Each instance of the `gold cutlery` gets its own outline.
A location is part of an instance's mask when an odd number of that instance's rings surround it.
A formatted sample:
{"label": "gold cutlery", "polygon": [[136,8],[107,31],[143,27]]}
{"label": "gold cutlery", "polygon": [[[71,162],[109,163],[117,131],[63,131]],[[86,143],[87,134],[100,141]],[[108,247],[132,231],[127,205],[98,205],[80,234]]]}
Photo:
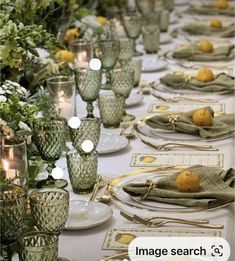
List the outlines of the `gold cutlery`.
{"label": "gold cutlery", "polygon": [[102,176],[99,176],[97,181],[96,182],[94,187],[93,192],[89,200],[90,201],[94,201],[96,197],[98,190],[100,186],[100,184],[102,180]]}
{"label": "gold cutlery", "polygon": [[103,195],[97,199],[98,201],[106,204],[110,203],[111,199],[111,195],[110,197],[108,190],[110,183],[109,183],[105,186],[107,186]]}
{"label": "gold cutlery", "polygon": [[121,253],[115,254],[111,256],[107,257],[104,257],[99,260],[100,261],[106,261],[114,259],[120,259],[128,257],[127,258],[129,257],[128,252],[123,252]]}
{"label": "gold cutlery", "polygon": [[200,145],[202,146],[196,145],[183,143],[179,143],[171,142],[159,145],[155,145],[147,141],[141,139],[141,142],[150,147],[158,151],[167,151],[171,150],[175,148],[188,148],[196,150],[205,151],[218,151],[218,149],[216,148],[214,148],[210,145]]}
{"label": "gold cutlery", "polygon": [[171,98],[166,98],[157,94],[153,92],[152,91],[152,95],[156,98],[163,101],[171,103],[176,103],[180,101],[184,101],[184,100],[200,102],[209,103],[213,103],[217,102],[216,100],[207,98],[195,98],[183,96],[179,96]]}
{"label": "gold cutlery", "polygon": [[199,227],[204,228],[217,229],[221,229],[225,226],[218,224],[211,224],[205,223],[204,219],[203,222],[199,222],[202,220],[196,220],[196,223],[195,220],[188,219],[184,219],[168,218],[167,219],[161,218],[163,220],[159,221],[153,221],[146,219],[144,219],[136,215],[130,216],[128,214],[121,212],[120,214],[124,217],[131,221],[136,223],[140,223],[147,226],[148,227],[156,228],[164,225],[168,223],[174,223],[190,225]]}

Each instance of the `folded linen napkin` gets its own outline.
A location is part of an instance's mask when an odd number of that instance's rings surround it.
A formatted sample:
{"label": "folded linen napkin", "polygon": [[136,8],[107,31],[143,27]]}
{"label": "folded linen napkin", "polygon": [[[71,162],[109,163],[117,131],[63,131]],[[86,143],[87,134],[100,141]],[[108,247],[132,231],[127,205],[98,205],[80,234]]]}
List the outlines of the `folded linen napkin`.
{"label": "folded linen napkin", "polygon": [[197,43],[194,43],[186,45],[180,46],[173,51],[173,57],[179,59],[185,59],[191,61],[219,61],[232,60],[235,56],[235,46],[231,44],[221,46],[214,48],[213,52],[211,53],[205,53],[200,50],[199,49]]}
{"label": "folded linen napkin", "polygon": [[186,170],[196,172],[200,179],[200,188],[199,192],[180,192],[176,187],[176,178],[179,172],[173,174],[163,178],[159,179],[156,183],[156,188],[153,187],[149,192],[149,185],[146,183],[139,184],[135,183],[131,183],[124,186],[123,190],[132,196],[142,196],[149,195],[144,199],[165,203],[174,204],[191,207],[200,207],[207,206],[218,201],[223,202],[231,202],[235,200],[234,180],[235,176],[235,170],[231,168],[227,170],[222,169],[213,167],[205,167],[200,165],[196,165],[186,169]]}
{"label": "folded linen napkin", "polygon": [[[168,130],[173,130],[177,132],[181,132],[191,134],[198,135],[204,139],[215,139],[222,138],[227,135],[231,134],[235,131],[234,118],[234,113],[228,114],[223,114],[219,116],[213,118],[213,122],[212,126],[198,126],[194,124],[192,120],[192,116],[195,110],[186,113],[174,114],[168,115],[170,114],[165,114],[155,115],[147,119],[146,119],[145,123],[150,127],[154,129],[158,128]],[[206,109],[210,111],[213,116],[214,112],[211,107],[205,107],[202,109]]]}
{"label": "folded linen napkin", "polygon": [[235,24],[233,23],[230,24],[222,27],[223,28],[215,28],[205,24],[199,23],[191,23],[182,27],[182,30],[194,35],[202,35],[220,37],[233,37],[235,34]]}
{"label": "folded linen napkin", "polygon": [[188,12],[190,13],[194,13],[206,15],[219,15],[234,16],[235,12],[235,7],[231,5],[226,9],[220,9],[215,7],[215,5],[209,4],[203,4],[201,5],[192,5],[188,8]]}
{"label": "folded linen napkin", "polygon": [[165,85],[173,89],[187,89],[204,92],[234,92],[235,90],[235,78],[223,73],[217,75],[214,80],[207,82],[202,82],[197,80],[196,77],[187,77],[187,75],[181,74],[168,73],[160,79],[160,82]]}

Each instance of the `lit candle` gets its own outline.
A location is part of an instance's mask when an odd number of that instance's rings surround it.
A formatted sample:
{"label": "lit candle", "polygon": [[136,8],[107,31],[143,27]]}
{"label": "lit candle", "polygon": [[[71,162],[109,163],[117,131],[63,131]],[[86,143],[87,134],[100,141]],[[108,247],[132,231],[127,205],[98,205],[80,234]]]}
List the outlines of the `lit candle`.
{"label": "lit candle", "polygon": [[80,51],[82,52],[78,52],[75,60],[75,65],[76,63],[77,68],[87,68],[88,66],[88,55],[86,51]]}
{"label": "lit candle", "polygon": [[19,178],[19,171],[16,169],[10,169],[10,165],[8,161],[4,159],[2,160],[3,168],[3,169],[5,173],[5,178],[8,180],[14,180],[14,183],[20,184],[19,181],[20,180],[15,178]]}

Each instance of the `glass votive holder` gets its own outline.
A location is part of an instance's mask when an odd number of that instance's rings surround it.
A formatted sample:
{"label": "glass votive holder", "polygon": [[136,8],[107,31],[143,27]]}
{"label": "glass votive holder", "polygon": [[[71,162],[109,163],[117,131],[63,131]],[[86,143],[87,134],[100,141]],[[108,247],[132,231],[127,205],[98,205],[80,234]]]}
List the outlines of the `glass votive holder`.
{"label": "glass votive holder", "polygon": [[64,226],[68,216],[69,204],[69,192],[63,189],[49,187],[49,188],[38,189],[31,192],[29,196],[30,200],[30,204],[34,221],[38,229],[41,231],[49,233],[59,233]]}
{"label": "glass votive holder", "polygon": [[25,234],[18,240],[19,244],[19,260],[22,261],[57,261],[58,253],[58,236],[41,232],[30,232]]}
{"label": "glass votive holder", "polygon": [[76,40],[71,43],[70,45],[70,49],[74,54],[75,58],[74,59],[74,69],[84,68],[88,68],[89,62],[93,56],[93,46],[91,42],[86,42],[85,40],[79,39],[81,40]]}
{"label": "glass votive holder", "polygon": [[120,124],[121,120],[122,122],[123,108],[124,98],[120,97],[115,97],[115,96],[111,94],[106,94],[108,95],[100,95],[98,99],[98,104],[100,112],[101,120],[105,128],[118,128]]}
{"label": "glass votive holder", "polygon": [[0,169],[2,173],[4,179],[9,181],[14,184],[19,185],[20,185],[27,188],[28,184],[28,171],[27,152],[26,145],[25,141],[21,139],[11,138],[10,139],[2,138],[0,142],[0,150],[1,160]]}
{"label": "glass votive holder", "polygon": [[163,32],[167,32],[168,30],[170,19],[170,14],[169,10],[164,10],[161,12],[160,19],[160,31]]}
{"label": "glass votive holder", "polygon": [[145,26],[142,28],[143,32],[143,38],[144,48],[147,54],[148,53],[157,53],[159,49],[160,41],[160,31],[158,26],[150,25],[146,26]]}
{"label": "glass votive holder", "polygon": [[133,58],[131,63],[134,70],[134,87],[138,87],[139,85],[140,80],[142,71],[142,59],[137,57],[135,57]]}
{"label": "glass votive holder", "polygon": [[67,160],[67,164],[69,175],[70,180],[74,193],[81,194],[87,194],[93,191],[94,186],[96,181],[97,175],[98,159],[98,155],[97,151],[93,150],[92,152],[88,153],[80,153],[75,150],[72,150],[68,152],[66,156]]}
{"label": "glass votive holder", "polygon": [[174,0],[164,0],[164,5],[165,9],[169,10],[170,12],[174,10]]}
{"label": "glass votive holder", "polygon": [[74,147],[77,151],[81,151],[81,144],[84,142],[82,141],[88,140],[92,141],[92,142],[94,146],[94,150],[97,146],[99,141],[100,136],[101,122],[102,121],[98,118],[85,118],[81,119],[81,125],[76,129],[70,127],[69,126],[71,139]]}
{"label": "glass votive holder", "polygon": [[56,108],[58,111],[60,116],[66,118],[67,120],[71,118],[71,117],[75,115],[76,105],[76,88],[75,81],[74,77],[64,76],[57,76],[47,79],[47,88],[50,95],[55,104]]}

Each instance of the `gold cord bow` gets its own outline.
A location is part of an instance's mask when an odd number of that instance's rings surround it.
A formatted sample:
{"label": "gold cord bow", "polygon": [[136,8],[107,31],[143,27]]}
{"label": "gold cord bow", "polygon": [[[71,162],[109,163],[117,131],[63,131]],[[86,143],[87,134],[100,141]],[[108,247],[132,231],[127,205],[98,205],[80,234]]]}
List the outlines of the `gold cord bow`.
{"label": "gold cord bow", "polygon": [[179,116],[179,114],[170,114],[168,117],[169,122],[172,124],[173,130],[175,130],[176,126],[175,127],[175,122],[178,120]]}
{"label": "gold cord bow", "polygon": [[152,180],[148,179],[147,178],[146,183],[149,187],[148,186],[148,191],[146,193],[143,197],[144,200],[150,193],[152,189],[157,187],[156,182],[155,184]]}

